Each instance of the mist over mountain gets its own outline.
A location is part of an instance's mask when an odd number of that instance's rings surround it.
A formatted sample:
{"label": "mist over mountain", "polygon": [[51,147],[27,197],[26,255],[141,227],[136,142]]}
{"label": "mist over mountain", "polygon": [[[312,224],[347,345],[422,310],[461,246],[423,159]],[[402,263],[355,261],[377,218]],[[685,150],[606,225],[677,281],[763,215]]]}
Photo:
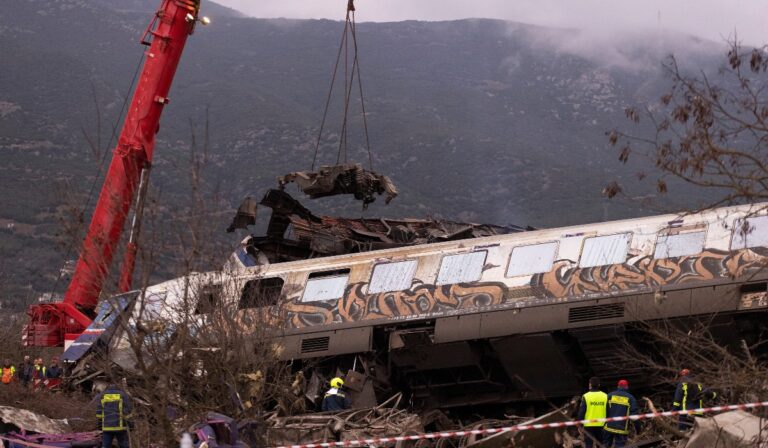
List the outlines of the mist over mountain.
{"label": "mist over mountain", "polygon": [[[683,35],[654,32],[615,36],[489,20],[461,20],[448,22],[358,23],[361,65],[374,169],[391,177],[402,194],[388,206],[377,200],[363,216],[432,217],[480,222],[551,227],[652,214],[635,203],[605,200],[599,191],[613,179],[631,180],[637,170],[646,169],[638,159],[621,166],[604,133],[617,126],[629,127],[623,108],[657,99],[668,85],[660,61],[672,51],[692,70],[716,70],[724,46]],[[13,3],[11,14],[0,15],[0,40],[5,60],[0,78],[0,243],[2,286],[15,292],[50,288],[65,257],[57,242],[63,227],[57,217],[67,203],[83,203],[99,170],[101,156],[108,142],[144,50],[138,42],[156,7],[155,0],[25,0]],[[204,12],[214,20],[209,27],[198,27],[188,42],[161,123],[152,175],[153,194],[165,210],[188,210],[191,161],[205,154],[204,187],[233,209],[245,195],[260,196],[280,174],[310,168],[343,23],[325,20],[267,20],[248,18],[230,9],[206,1]],[[336,163],[342,104],[338,85],[319,153],[322,165]],[[349,161],[367,163],[358,96],[352,98]],[[337,198],[304,203],[318,213],[361,216],[360,203]],[[678,195],[663,202],[673,208],[697,203],[704,192],[679,189]],[[231,216],[223,213],[210,219],[224,231]],[[639,194],[652,194],[652,188],[636,184]],[[203,145],[205,127],[209,129],[208,148]]]}

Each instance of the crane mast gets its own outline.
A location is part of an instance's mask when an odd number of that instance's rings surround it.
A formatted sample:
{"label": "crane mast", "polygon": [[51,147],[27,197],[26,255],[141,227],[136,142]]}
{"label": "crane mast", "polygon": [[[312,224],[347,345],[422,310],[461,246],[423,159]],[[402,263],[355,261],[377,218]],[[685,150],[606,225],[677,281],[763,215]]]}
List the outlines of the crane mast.
{"label": "crane mast", "polygon": [[[28,312],[30,318],[25,335],[27,345],[42,346],[63,346],[66,334],[81,334],[91,322],[116,248],[119,242],[126,219],[140,184],[146,182],[146,171],[151,165],[160,117],[164,107],[169,101],[167,96],[188,36],[193,32],[199,14],[200,0],[163,0],[142,39],[142,44],[149,46],[141,73],[121,130],[71,281],[61,302],[31,305]],[[130,289],[136,250],[132,236],[128,244],[120,278],[120,288]]]}

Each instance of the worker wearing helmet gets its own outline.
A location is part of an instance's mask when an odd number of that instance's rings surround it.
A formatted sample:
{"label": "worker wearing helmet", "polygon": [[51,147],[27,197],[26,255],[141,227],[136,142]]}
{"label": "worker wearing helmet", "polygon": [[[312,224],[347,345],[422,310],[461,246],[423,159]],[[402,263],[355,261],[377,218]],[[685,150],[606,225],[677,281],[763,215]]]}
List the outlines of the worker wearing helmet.
{"label": "worker wearing helmet", "polygon": [[[616,390],[607,395],[606,418],[619,417],[628,417],[638,413],[638,406],[635,398],[629,391],[629,384],[627,380],[621,379],[618,383]],[[612,448],[623,448],[628,438],[630,419],[617,421],[607,422],[604,427],[604,446]],[[635,421],[635,426],[636,432],[639,428],[639,422]]]}
{"label": "worker wearing helmet", "polygon": [[330,382],[330,389],[326,392],[321,405],[321,411],[329,411],[336,412],[351,408],[351,403],[349,399],[343,391],[344,381],[340,377],[335,377]]}
{"label": "worker wearing helmet", "polygon": [[[677,385],[674,397],[673,410],[685,411],[704,407],[704,399],[709,399],[714,400],[717,396],[716,392],[710,390],[703,387],[701,383],[695,381],[689,369],[682,369],[680,372],[680,380]],[[702,412],[695,412],[689,415],[685,414],[679,415],[678,419],[679,429],[682,431],[690,430],[693,426],[694,422],[694,416],[704,417]]]}

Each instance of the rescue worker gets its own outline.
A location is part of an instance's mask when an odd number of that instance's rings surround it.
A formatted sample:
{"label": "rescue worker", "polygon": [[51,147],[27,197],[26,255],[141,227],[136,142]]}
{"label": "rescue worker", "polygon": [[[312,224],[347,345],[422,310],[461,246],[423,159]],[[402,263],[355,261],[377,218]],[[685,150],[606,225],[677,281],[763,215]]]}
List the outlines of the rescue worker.
{"label": "rescue worker", "polygon": [[46,369],[43,362],[43,358],[37,358],[34,360],[33,383],[33,388],[36,388],[42,386],[42,383],[45,378]]}
{"label": "rescue worker", "polygon": [[129,448],[129,437],[128,433],[132,409],[132,403],[129,396],[115,384],[110,384],[98,398],[97,411],[97,418],[99,419],[102,432],[102,448],[111,448],[113,440],[117,440],[119,448]]}
{"label": "rescue worker", "polygon": [[[621,379],[618,383],[616,390],[607,395],[607,400],[606,417],[626,417],[632,415],[637,414],[638,410],[637,402],[634,396],[628,391],[629,385],[627,380]],[[604,427],[604,443],[606,447],[624,448],[628,437],[630,420],[626,420],[613,422],[607,422]],[[636,430],[639,423],[640,422],[635,422]]]}
{"label": "rescue worker", "polygon": [[34,361],[34,371],[35,369],[34,376],[36,378],[41,378],[45,376],[46,368],[44,365],[43,358],[36,358]]}
{"label": "rescue worker", "polygon": [[34,373],[34,366],[30,360],[30,356],[26,355],[23,362],[19,368],[19,377],[23,386],[28,387],[30,383],[33,379]]}
{"label": "rescue worker", "polygon": [[[596,377],[589,378],[589,391],[582,396],[577,418],[578,420],[597,419],[602,419],[606,417],[606,411],[607,395],[600,390],[600,380]],[[603,430],[604,422],[584,423],[583,428],[584,447],[591,448],[596,444],[599,445],[603,438]]]}
{"label": "rescue worker", "polygon": [[53,357],[51,361],[51,365],[46,368],[45,375],[45,379],[44,383],[47,388],[52,388],[56,387],[60,384],[63,371],[61,367],[58,365],[59,359],[58,357]]}
{"label": "rescue worker", "polygon": [[351,407],[351,402],[342,389],[344,385],[344,381],[340,377],[335,377],[330,382],[331,388],[326,392],[321,405],[321,411],[332,411],[336,412],[348,409]]}
{"label": "rescue worker", "polygon": [[1,380],[3,384],[10,384],[14,379],[16,369],[11,363],[10,359],[5,359],[4,362],[1,373]]}
{"label": "rescue worker", "polygon": [[[680,373],[680,380],[677,385],[673,402],[673,410],[685,411],[704,407],[703,399],[715,400],[717,393],[703,387],[702,384],[695,381],[689,369],[682,369]],[[702,412],[696,412],[689,415],[678,415],[679,430],[684,431],[690,430],[693,426],[694,422],[694,416],[704,417]]]}
{"label": "rescue worker", "polygon": [[62,368],[58,365],[59,361],[59,357],[53,357],[51,361],[51,365],[46,369],[44,371],[46,378],[51,379],[56,379],[60,378],[63,372]]}

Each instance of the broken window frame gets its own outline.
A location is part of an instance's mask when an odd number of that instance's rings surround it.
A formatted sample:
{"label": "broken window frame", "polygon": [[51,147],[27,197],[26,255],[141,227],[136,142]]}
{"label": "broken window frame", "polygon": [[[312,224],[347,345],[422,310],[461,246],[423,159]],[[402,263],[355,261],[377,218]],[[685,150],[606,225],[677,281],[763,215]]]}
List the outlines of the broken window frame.
{"label": "broken window frame", "polygon": [[[302,295],[301,302],[323,302],[343,298],[349,281],[350,272],[350,268],[342,268],[322,271],[318,271],[310,273],[305,283]],[[324,281],[329,288],[326,290],[320,290],[323,294],[318,297],[307,298],[307,295],[310,290],[310,284],[315,283],[320,283]],[[337,281],[335,285],[332,280],[344,278],[343,285]]]}
{"label": "broken window frame", "polygon": [[[435,284],[439,286],[444,285],[475,282],[482,278],[483,270],[488,254],[488,250],[481,250],[477,251],[451,254],[444,255],[441,259],[440,266],[436,277]],[[459,278],[442,278],[448,275],[444,275],[443,273],[446,266],[446,261],[450,259],[456,259],[460,257],[470,257],[482,253],[483,255],[476,275],[471,276],[466,276]]]}
{"label": "broken window frame", "polygon": [[[731,242],[730,247],[732,251],[747,249],[755,247],[768,247],[768,215],[760,215],[740,218],[736,219],[731,234]],[[745,231],[744,226],[745,220],[749,227]],[[754,224],[759,222],[759,226]]]}
{"label": "broken window frame", "polygon": [[[393,261],[378,263],[373,266],[370,279],[368,285],[367,294],[375,294],[396,291],[401,291],[410,289],[418,266],[418,259],[407,259],[403,260]],[[404,272],[406,275],[402,276],[403,279],[407,278],[407,283],[404,279],[398,284],[394,284],[394,282],[384,284],[383,282],[379,289],[376,289],[375,279],[379,268],[387,269],[387,267],[392,267],[395,265],[405,265],[409,265]],[[384,281],[388,278],[399,273],[395,272],[387,276]]]}
{"label": "broken window frame", "polygon": [[[223,286],[219,283],[213,283],[209,284],[205,284],[200,287],[197,294],[197,301],[193,315],[201,315],[210,314],[216,310],[222,304],[223,294]],[[208,294],[207,298],[208,300],[204,302],[205,294]]]}
{"label": "broken window frame", "polygon": [[[654,248],[653,259],[662,259],[675,258],[694,255],[702,252],[706,244],[707,232],[707,224],[700,224],[702,225],[689,226],[682,228],[670,228],[662,230],[658,233]],[[684,247],[671,247],[668,243],[671,239],[682,238],[692,238],[693,235],[699,235],[701,239],[700,245],[696,245],[693,249],[680,250],[690,246],[690,242],[687,242],[688,246]],[[667,248],[666,252],[658,252],[664,249],[665,245]]]}
{"label": "broken window frame", "polygon": [[[634,232],[623,232],[604,235],[597,235],[583,238],[578,266],[584,268],[621,264],[626,262]],[[609,258],[604,256],[606,252],[602,251],[593,255],[592,242],[599,240],[607,240],[618,237],[626,237],[626,243],[618,245],[607,255],[613,255]],[[586,264],[585,262],[585,256],[591,257]],[[623,250],[621,256],[617,255],[623,246]],[[621,244],[621,241],[616,242]]]}
{"label": "broken window frame", "polygon": [[[268,277],[251,279],[245,282],[242,288],[238,303],[237,310],[251,309],[255,309],[277,305],[282,294],[282,290],[285,284],[285,280],[279,276]],[[256,291],[251,291],[254,287]],[[280,284],[271,284],[272,282]]]}
{"label": "broken window frame", "polygon": [[[528,276],[541,273],[549,272],[554,264],[554,262],[557,258],[559,250],[559,241],[555,240],[554,241],[550,241],[520,245],[513,247],[508,258],[507,268],[505,271],[505,277],[510,278]],[[551,256],[546,269],[542,268],[531,269],[524,272],[509,273],[513,266],[513,260],[515,256],[515,251],[519,249],[525,250],[529,248],[537,247],[538,246],[554,246]],[[544,260],[545,257],[540,257],[538,258]]]}

